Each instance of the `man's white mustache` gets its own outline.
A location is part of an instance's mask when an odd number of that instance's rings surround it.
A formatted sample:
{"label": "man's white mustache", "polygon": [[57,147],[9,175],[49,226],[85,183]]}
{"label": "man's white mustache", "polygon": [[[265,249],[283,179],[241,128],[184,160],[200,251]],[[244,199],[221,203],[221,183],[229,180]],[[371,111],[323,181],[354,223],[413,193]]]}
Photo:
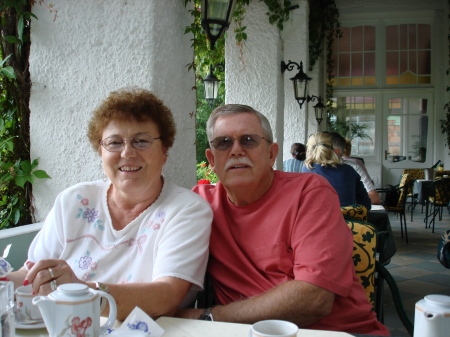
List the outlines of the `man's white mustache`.
{"label": "man's white mustache", "polygon": [[225,170],[229,169],[231,167],[239,165],[244,165],[252,167],[254,166],[253,162],[247,157],[241,157],[237,158],[230,158],[225,165]]}

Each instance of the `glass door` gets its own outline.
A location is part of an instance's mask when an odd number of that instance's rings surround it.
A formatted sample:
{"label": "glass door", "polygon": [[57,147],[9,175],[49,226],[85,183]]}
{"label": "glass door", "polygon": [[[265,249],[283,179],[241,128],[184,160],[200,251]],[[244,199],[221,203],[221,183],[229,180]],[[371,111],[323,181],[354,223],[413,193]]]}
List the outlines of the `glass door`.
{"label": "glass door", "polygon": [[403,169],[410,168],[427,168],[432,166],[432,131],[431,127],[432,123],[432,111],[433,103],[431,94],[422,93],[412,94],[399,93],[401,94],[386,94],[383,101],[384,121],[383,153],[382,157],[383,167],[383,184],[397,184]]}

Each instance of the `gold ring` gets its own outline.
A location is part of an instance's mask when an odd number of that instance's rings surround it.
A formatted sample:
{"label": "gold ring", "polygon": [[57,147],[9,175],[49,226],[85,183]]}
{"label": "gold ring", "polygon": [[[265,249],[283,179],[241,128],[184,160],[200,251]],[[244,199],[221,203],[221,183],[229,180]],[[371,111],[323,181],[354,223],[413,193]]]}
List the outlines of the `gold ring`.
{"label": "gold ring", "polygon": [[55,276],[53,272],[52,268],[49,267],[48,270],[50,274],[52,281],[55,277]]}
{"label": "gold ring", "polygon": [[57,289],[57,285],[56,280],[52,280],[50,283],[52,290],[53,291],[55,291]]}

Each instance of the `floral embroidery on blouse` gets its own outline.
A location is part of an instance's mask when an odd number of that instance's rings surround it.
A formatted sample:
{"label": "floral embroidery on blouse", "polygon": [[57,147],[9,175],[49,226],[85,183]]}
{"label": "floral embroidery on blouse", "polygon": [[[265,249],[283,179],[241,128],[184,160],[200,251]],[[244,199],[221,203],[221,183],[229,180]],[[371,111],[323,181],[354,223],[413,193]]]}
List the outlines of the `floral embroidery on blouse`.
{"label": "floral embroidery on blouse", "polygon": [[156,212],[154,216],[143,226],[141,230],[141,234],[146,232],[150,230],[150,229],[155,230],[159,230],[162,226],[165,220],[166,216],[166,212],[164,210],[162,211]]}
{"label": "floral embroidery on blouse", "polygon": [[78,208],[78,213],[76,217],[77,218],[85,219],[88,223],[92,223],[92,225],[94,229],[98,228],[99,230],[103,230],[106,228],[102,225],[103,221],[103,220],[98,219],[99,215],[99,211],[94,208],[96,207],[88,207],[90,202],[89,199],[83,197],[79,195],[77,195],[77,199],[81,201],[80,202],[82,206]]}
{"label": "floral embroidery on blouse", "polygon": [[96,274],[92,271],[95,271],[98,267],[98,262],[93,261],[93,259],[90,255],[90,251],[87,251],[86,254],[77,260],[74,261],[74,270],[77,269],[84,271],[83,276],[82,274],[81,279],[84,281],[89,281],[94,278]]}

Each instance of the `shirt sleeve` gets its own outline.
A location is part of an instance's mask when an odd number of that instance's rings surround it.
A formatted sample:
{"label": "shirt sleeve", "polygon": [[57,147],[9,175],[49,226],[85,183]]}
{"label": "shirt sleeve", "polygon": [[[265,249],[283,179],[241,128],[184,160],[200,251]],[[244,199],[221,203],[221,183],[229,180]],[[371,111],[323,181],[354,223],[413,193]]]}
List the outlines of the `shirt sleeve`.
{"label": "shirt sleeve", "polygon": [[27,261],[36,262],[43,259],[59,259],[64,248],[64,230],[62,225],[64,220],[62,216],[62,198],[61,193],[56,199],[53,207],[45,220],[42,228],[34,238],[29,248]]}

